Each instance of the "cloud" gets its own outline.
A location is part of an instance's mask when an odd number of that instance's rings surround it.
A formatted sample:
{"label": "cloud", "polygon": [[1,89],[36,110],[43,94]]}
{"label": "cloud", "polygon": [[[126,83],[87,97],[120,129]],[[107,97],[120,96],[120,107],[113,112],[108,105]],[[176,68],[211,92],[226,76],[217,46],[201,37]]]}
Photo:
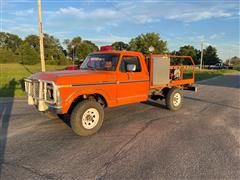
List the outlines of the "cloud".
{"label": "cloud", "polygon": [[133,16],[133,17],[136,21],[133,22],[141,24],[146,24],[160,21],[160,20],[156,18],[154,19],[150,17],[147,15],[136,15],[138,16]]}
{"label": "cloud", "polygon": [[47,17],[46,18],[46,22],[47,26],[60,28],[63,27],[70,30],[75,29],[83,29],[94,30],[97,32],[101,32],[101,31],[119,26],[120,24],[125,26],[125,24],[135,25],[139,24],[148,25],[155,24],[161,22],[161,20],[176,21],[182,22],[189,25],[192,21],[193,22],[201,21],[216,18],[230,18],[236,15],[236,12],[233,12],[233,4],[223,4],[223,5],[216,3],[188,3],[184,2],[180,4],[175,2],[169,1],[155,2],[157,1],[147,1],[136,3],[132,1],[126,2],[125,1],[117,2],[106,1],[107,6],[101,7],[91,6],[83,8],[73,7],[74,6],[64,7],[60,8],[54,11],[44,11],[44,13]]}
{"label": "cloud", "polygon": [[28,16],[34,14],[34,10],[32,9],[26,9],[28,10],[23,10],[14,12],[13,14],[17,16]]}
{"label": "cloud", "polygon": [[77,8],[73,7],[69,6],[71,7],[61,8],[56,11],[47,11],[46,13],[52,16],[52,17],[65,16],[72,16],[77,17],[82,19],[85,18],[111,18],[111,20],[113,16],[117,14],[118,13],[114,10],[102,8],[95,9],[91,11],[90,12],[82,8]]}
{"label": "cloud", "polygon": [[7,27],[9,28],[5,28],[2,30],[8,32],[12,33],[17,34],[24,37],[25,36],[31,34],[36,34],[38,33],[37,28],[38,27],[35,27],[29,24],[21,24],[17,26]]}
{"label": "cloud", "polygon": [[117,11],[105,8],[99,8],[91,10],[87,10],[82,8],[77,8],[69,6],[71,7],[61,8],[56,11],[44,11],[43,18],[45,14],[46,19],[45,21],[47,26],[50,27],[55,27],[59,28],[63,27],[70,30],[76,29],[80,29],[95,30],[96,32],[100,32],[107,27],[109,27],[109,28],[118,26],[119,22],[120,21],[115,18],[115,16],[119,16],[118,12]]}
{"label": "cloud", "polygon": [[56,10],[56,15],[64,15],[77,16],[82,17],[80,16],[85,16],[85,13],[82,8],[79,8],[69,7],[67,8],[60,8],[57,12]]}
{"label": "cloud", "polygon": [[225,33],[223,32],[218,34],[213,34],[208,38],[212,40],[215,39],[220,39],[224,37],[225,35]]}
{"label": "cloud", "polygon": [[16,23],[16,21],[9,19],[0,19],[1,24],[2,23],[11,24]]}
{"label": "cloud", "polygon": [[227,17],[231,17],[232,15],[232,13],[223,11],[224,10],[206,10],[200,11],[202,10],[195,11],[189,10],[188,12],[180,13],[175,15],[171,15],[166,17],[168,19],[172,19],[187,22],[192,22],[204,20],[214,18]]}

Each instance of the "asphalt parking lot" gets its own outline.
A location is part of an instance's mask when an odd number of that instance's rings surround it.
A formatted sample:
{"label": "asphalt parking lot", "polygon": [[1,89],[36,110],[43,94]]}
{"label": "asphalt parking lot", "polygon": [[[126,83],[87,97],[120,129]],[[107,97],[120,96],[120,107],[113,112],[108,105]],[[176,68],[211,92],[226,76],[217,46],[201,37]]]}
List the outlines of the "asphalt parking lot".
{"label": "asphalt parking lot", "polygon": [[41,114],[33,107],[28,106],[25,99],[1,98],[0,103],[1,134],[0,159],[1,163],[0,167],[1,179],[119,179],[239,179],[240,175],[240,74],[223,76],[198,83],[199,92],[185,92],[184,108],[177,112],[171,112],[166,109],[162,102],[157,103],[151,102],[127,105],[106,110],[104,125],[98,133],[89,137],[80,137],[74,134],[69,126],[66,118],[60,119],[51,113]]}

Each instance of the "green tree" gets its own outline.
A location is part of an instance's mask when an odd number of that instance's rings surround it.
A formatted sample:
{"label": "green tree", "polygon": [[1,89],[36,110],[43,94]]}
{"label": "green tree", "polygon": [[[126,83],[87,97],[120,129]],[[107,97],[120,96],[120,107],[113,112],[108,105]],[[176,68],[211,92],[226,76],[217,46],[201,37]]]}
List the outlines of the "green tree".
{"label": "green tree", "polygon": [[9,33],[4,32],[0,32],[0,47],[2,48],[6,48],[11,49],[11,50],[14,54],[16,51],[20,46],[22,42],[22,39],[17,35]]}
{"label": "green tree", "polygon": [[[63,48],[60,43],[59,39],[58,39],[53,36],[46,34],[44,34],[44,54],[46,62],[46,63],[51,64],[64,64],[66,63],[66,59],[63,50]],[[35,51],[39,53],[39,36],[35,35],[30,35],[25,38],[24,42],[29,44],[31,47],[35,49]]]}
{"label": "green tree", "polygon": [[235,56],[231,58],[229,63],[229,58],[227,61],[226,59],[226,64],[229,64],[235,66],[236,65],[240,65],[240,58],[236,56]]}
{"label": "green tree", "polygon": [[189,45],[185,45],[185,46],[180,47],[178,54],[178,55],[187,56],[191,56],[194,61],[195,64],[199,64],[200,60],[197,58],[199,58],[199,54],[198,50],[193,47],[194,46]]}
{"label": "green tree", "polygon": [[213,65],[217,63],[221,62],[221,61],[218,56],[217,53],[217,49],[214,47],[210,45],[205,49],[204,48],[203,56],[203,60],[205,65]]}
{"label": "green tree", "polygon": [[146,54],[150,53],[149,51],[149,47],[152,46],[153,46],[155,50],[154,51],[153,53],[167,53],[168,51],[167,46],[167,42],[162,40],[161,39],[159,34],[157,33],[145,33],[147,34],[142,34],[138,36],[137,37],[132,39],[129,44],[130,48],[129,49],[133,51],[138,51],[144,53],[142,54]]}
{"label": "green tree", "polygon": [[20,63],[22,64],[26,64],[30,65],[39,63],[40,62],[39,58],[39,54],[34,47],[33,47],[27,42],[25,42],[21,45],[20,50],[21,54],[21,58]]}
{"label": "green tree", "polygon": [[36,48],[34,49],[39,51],[39,45],[40,47],[39,42],[39,36],[35,35],[31,35],[27,36],[24,40],[24,42],[27,42],[31,47]]}
{"label": "green tree", "polygon": [[47,63],[53,64],[57,64],[61,63],[60,61],[64,60],[64,56],[65,57],[63,52],[63,48],[60,43],[59,39],[58,39],[53,36],[46,34],[44,34],[44,38],[45,58]]}
{"label": "green tree", "polygon": [[90,41],[87,40],[83,41],[81,45],[76,48],[77,58],[81,59],[85,59],[88,54],[92,52],[97,51],[99,50],[97,46],[93,43]]}
{"label": "green tree", "polygon": [[17,56],[13,53],[12,49],[8,48],[2,48],[1,46],[0,51],[0,63],[10,63],[17,62]]}
{"label": "green tree", "polygon": [[80,53],[78,51],[79,48],[82,43],[82,38],[80,36],[76,36],[78,37],[75,37],[71,40],[68,39],[64,40],[64,43],[67,47],[67,52],[68,56],[72,58],[73,59],[77,57],[78,58],[80,57],[78,57]]}
{"label": "green tree", "polygon": [[112,45],[113,49],[116,50],[128,50],[129,49],[129,45],[128,44],[121,41],[117,41],[119,42],[114,42]]}
{"label": "green tree", "polygon": [[75,37],[71,40],[68,39],[64,40],[64,43],[67,47],[67,53],[69,57],[77,59],[83,59],[90,53],[94,51],[98,51],[99,50],[97,46],[92,42],[88,40],[82,40],[82,38],[78,36],[76,37]]}

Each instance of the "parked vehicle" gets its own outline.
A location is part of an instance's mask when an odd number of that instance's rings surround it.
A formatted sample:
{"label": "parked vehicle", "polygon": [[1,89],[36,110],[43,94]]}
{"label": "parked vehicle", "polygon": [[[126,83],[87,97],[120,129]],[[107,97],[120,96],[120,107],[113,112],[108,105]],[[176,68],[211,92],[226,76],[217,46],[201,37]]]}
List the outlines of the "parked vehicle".
{"label": "parked vehicle", "polygon": [[[41,72],[32,75],[25,79],[25,88],[27,93],[29,105],[36,105],[39,111],[45,111],[49,110],[59,114],[70,114],[70,120],[71,126],[74,132],[79,135],[84,136],[92,135],[98,131],[102,125],[104,118],[104,108],[139,102],[147,101],[149,98],[153,100],[165,99],[166,107],[173,111],[179,110],[183,104],[183,97],[182,90],[196,90],[194,83],[194,62],[190,56],[177,56],[156,54],[152,54],[145,56],[141,53],[137,52],[123,51],[105,50],[89,54],[81,66],[79,70],[69,71]],[[191,64],[187,66],[179,65],[170,65],[170,58],[183,58],[188,59]],[[183,72],[187,69],[192,72],[192,76],[188,78],[183,77]]]}
{"label": "parked vehicle", "polygon": [[83,61],[81,59],[80,61],[78,61],[74,64],[78,64],[76,65],[68,66],[64,69],[67,70],[79,70],[81,65]]}
{"label": "parked vehicle", "polygon": [[79,66],[73,65],[71,66],[67,66],[65,70],[78,70],[79,68]]}
{"label": "parked vehicle", "polygon": [[[209,65],[208,69],[229,69],[229,66],[222,63],[218,63],[214,65]],[[230,67],[230,69],[231,69],[231,68]]]}

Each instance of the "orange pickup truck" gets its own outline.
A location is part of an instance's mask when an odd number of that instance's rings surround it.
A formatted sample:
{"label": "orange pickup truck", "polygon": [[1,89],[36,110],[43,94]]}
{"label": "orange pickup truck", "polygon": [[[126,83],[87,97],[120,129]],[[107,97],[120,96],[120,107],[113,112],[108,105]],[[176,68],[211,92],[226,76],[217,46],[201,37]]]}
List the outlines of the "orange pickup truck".
{"label": "orange pickup truck", "polygon": [[[190,56],[177,56],[156,54],[152,54],[145,56],[141,53],[137,52],[105,50],[107,51],[100,51],[89,54],[84,61],[79,70],[69,70],[50,72],[44,72],[36,73],[25,79],[25,88],[28,98],[28,104],[36,106],[39,111],[53,111],[58,114],[69,114],[72,129],[77,135],[86,136],[96,133],[102,125],[104,118],[104,108],[117,106],[125,104],[147,101],[149,98],[153,100],[165,99],[167,108],[174,111],[178,110],[182,107],[183,99],[182,90],[197,90],[194,86],[194,62]],[[188,61],[187,65],[180,64],[176,65],[171,64],[173,59]],[[183,74],[187,69],[188,77]]]}

